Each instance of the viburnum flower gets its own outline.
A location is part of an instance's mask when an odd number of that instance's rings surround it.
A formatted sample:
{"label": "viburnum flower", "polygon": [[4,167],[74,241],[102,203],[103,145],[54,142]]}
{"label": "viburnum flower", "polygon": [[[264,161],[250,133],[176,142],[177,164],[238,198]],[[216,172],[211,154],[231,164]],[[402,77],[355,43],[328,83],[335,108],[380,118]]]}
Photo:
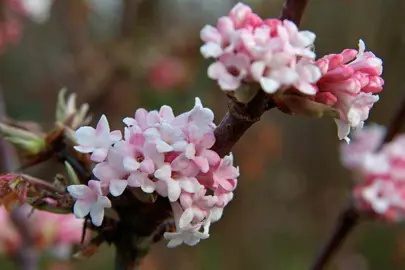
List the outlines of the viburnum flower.
{"label": "viburnum flower", "polygon": [[88,153],[92,152],[92,155],[90,157],[92,161],[98,162],[102,162],[107,157],[109,146],[110,148],[111,144],[121,139],[122,135],[120,131],[116,131],[110,132],[110,126],[104,114],[100,119],[97,125],[96,129],[87,126],[79,128],[75,133],[75,137],[78,142],[79,146],[75,146],[76,150],[83,153]]}
{"label": "viburnum flower", "polygon": [[[219,220],[223,212],[223,208],[233,199],[233,191],[236,187],[239,169],[233,165],[233,158],[231,154],[222,159],[218,154],[210,149],[215,144],[214,127],[214,113],[209,109],[204,107],[199,98],[195,98],[195,106],[191,110],[175,116],[172,109],[168,106],[162,106],[159,110],[147,111],[143,109],[137,109],[134,117],[126,117],[123,121],[126,125],[123,138],[116,140],[111,140],[111,134],[118,134],[117,131],[110,132],[108,128],[100,128],[104,131],[97,134],[92,127],[81,127],[76,132],[78,145],[77,150],[91,153],[90,148],[97,152],[101,148],[107,155],[106,159],[97,159],[93,173],[98,180],[89,181],[89,186],[83,185],[72,185],[67,188],[72,196],[77,199],[74,209],[76,216],[83,217],[90,213],[94,225],[99,226],[102,222],[103,208],[111,206],[107,196],[117,197],[124,193],[126,189],[140,188],[144,193],[156,193],[163,197],[167,197],[172,204],[176,226],[176,232],[166,234],[170,247],[183,243],[193,245],[208,237],[209,224]],[[95,142],[87,137],[100,137],[100,143],[89,145],[89,141]],[[104,115],[101,122],[108,123]],[[95,209],[97,213],[91,213]]]}
{"label": "viburnum flower", "polygon": [[396,222],[404,220],[405,216],[405,139],[405,134],[398,135],[393,141],[386,144],[377,152],[377,148],[380,144],[385,131],[382,127],[376,126],[372,126],[356,131],[352,144],[343,146],[342,159],[344,165],[353,170],[356,174],[357,183],[353,190],[353,194],[356,207],[363,212],[372,213],[377,217]]}
{"label": "viburnum flower", "polygon": [[341,161],[344,166],[349,169],[354,170],[359,168],[368,154],[374,154],[378,147],[381,143],[386,132],[385,127],[375,124],[371,124],[362,129],[356,129],[353,133],[352,137],[353,141],[349,144],[341,144]]}
{"label": "viburnum flower", "polygon": [[[165,232],[164,237],[169,240],[168,247],[175,247],[184,243],[188,245],[193,246],[199,243],[201,239],[207,239],[209,236],[208,231],[209,225],[204,227],[204,232],[200,232],[201,226],[203,226],[206,224],[196,224],[194,225],[188,224],[182,227],[180,225],[180,218],[183,211],[178,203],[172,203],[172,209],[173,209],[176,226],[176,232]],[[209,222],[208,218],[206,222]]]}
{"label": "viburnum flower", "polygon": [[[299,31],[296,25],[292,22],[287,20],[269,19],[263,20],[256,14],[252,12],[251,8],[244,4],[238,2],[227,16],[221,17],[215,27],[207,25],[201,30],[201,38],[205,43],[201,48],[202,55],[206,58],[211,57],[217,59],[208,69],[208,77],[217,80],[220,87],[223,91],[243,91],[242,84],[258,83],[265,93],[273,94],[293,87],[305,95],[314,95],[317,91],[313,85],[321,76],[320,70],[313,62],[315,55],[311,48],[315,38],[315,34],[308,31]],[[235,94],[237,99],[241,102],[247,102],[250,100],[239,100],[240,95]]]}
{"label": "viburnum flower", "polygon": [[101,226],[104,216],[104,208],[110,208],[111,204],[110,200],[105,196],[101,188],[99,181],[93,180],[89,180],[88,186],[84,185],[72,185],[68,186],[67,190],[73,197],[77,199],[74,206],[74,213],[77,218],[83,218],[89,214],[90,214],[93,224],[97,226]]}
{"label": "viburnum flower", "polygon": [[377,94],[383,90],[384,81],[380,76],[382,73],[382,60],[369,51],[365,52],[365,44],[361,39],[359,42],[359,50],[347,49],[338,54],[333,54],[327,55],[315,62],[322,72],[322,76],[316,84],[319,91],[315,97],[316,101],[326,104],[336,109],[339,114],[339,118],[335,120],[338,127],[338,134],[339,138],[349,141],[348,135],[351,128],[361,128],[368,117],[370,110],[375,102],[379,101],[379,96]]}

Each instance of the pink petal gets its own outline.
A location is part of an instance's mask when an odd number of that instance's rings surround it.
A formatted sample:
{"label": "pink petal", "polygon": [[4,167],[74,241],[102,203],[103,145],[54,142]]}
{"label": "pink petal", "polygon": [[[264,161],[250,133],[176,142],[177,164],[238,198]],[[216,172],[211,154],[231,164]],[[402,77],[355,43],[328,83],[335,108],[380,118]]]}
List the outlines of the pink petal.
{"label": "pink petal", "polygon": [[142,130],[144,130],[148,128],[147,122],[147,118],[148,112],[144,109],[140,108],[142,109],[137,109],[135,115],[135,119],[138,124]]}
{"label": "pink petal", "polygon": [[167,121],[170,121],[174,119],[174,114],[172,108],[169,106],[165,105],[161,107],[159,113],[162,118]]}
{"label": "pink petal", "polygon": [[95,180],[91,180],[88,182],[88,186],[94,194],[100,195],[102,194],[101,185],[100,181]]}
{"label": "pink petal", "polygon": [[205,25],[200,32],[200,37],[203,41],[208,43],[209,42],[213,43],[220,44],[222,40],[221,35],[216,28],[210,25]]}
{"label": "pink petal", "polygon": [[158,112],[156,111],[152,111],[148,113],[147,118],[147,123],[149,127],[151,127],[156,124],[160,122],[160,116]]}
{"label": "pink petal", "polygon": [[218,164],[220,161],[221,160],[219,156],[215,151],[205,149],[201,151],[200,156],[206,158],[208,161],[209,165],[213,166]]}
{"label": "pink petal", "polygon": [[155,167],[153,162],[152,159],[145,159],[145,160],[141,162],[140,166],[140,170],[145,173],[150,174],[151,174],[155,171]]}
{"label": "pink petal", "polygon": [[226,68],[224,64],[220,62],[214,62],[216,63],[212,63],[208,68],[208,77],[212,79],[218,79],[222,77],[228,73]]}
{"label": "pink petal", "polygon": [[97,136],[103,134],[109,133],[110,131],[110,129],[108,121],[105,115],[103,114],[100,119],[96,127],[96,134]]}
{"label": "pink petal", "polygon": [[194,161],[196,165],[200,168],[203,173],[207,173],[209,170],[209,164],[207,159],[203,157],[199,156],[198,156],[194,158]]}

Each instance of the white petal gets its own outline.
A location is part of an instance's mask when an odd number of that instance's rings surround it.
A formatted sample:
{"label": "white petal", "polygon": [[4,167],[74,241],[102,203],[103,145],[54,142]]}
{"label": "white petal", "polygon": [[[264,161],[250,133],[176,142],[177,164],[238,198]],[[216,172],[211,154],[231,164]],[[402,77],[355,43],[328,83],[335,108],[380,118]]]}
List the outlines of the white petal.
{"label": "white petal", "polygon": [[97,202],[97,206],[99,207],[106,208],[111,208],[112,204],[111,206],[111,201],[109,200],[107,196],[98,196]]}
{"label": "white petal", "polygon": [[172,180],[168,180],[166,181],[167,183],[168,193],[168,197],[171,202],[177,201],[179,198],[181,193],[181,189],[179,183],[176,181]]}
{"label": "white petal", "polygon": [[84,153],[90,153],[94,151],[95,149],[96,148],[85,146],[81,146],[81,145],[79,146],[74,146],[74,149],[79,152]]}
{"label": "white petal", "polygon": [[128,126],[130,126],[137,125],[137,121],[133,118],[127,117],[123,119],[123,122]]}
{"label": "white petal", "polygon": [[222,55],[223,51],[220,45],[212,42],[209,42],[200,47],[200,51],[204,58],[208,58],[212,57],[213,58],[217,58]]}
{"label": "white petal", "polygon": [[190,225],[194,217],[193,210],[193,208],[189,207],[191,208],[186,209],[180,218],[179,223],[179,227],[186,227],[184,226]]}
{"label": "white petal", "polygon": [[165,153],[168,152],[173,151],[173,147],[165,142],[161,140],[157,140],[159,141],[156,141],[156,147],[157,151],[161,153]]}
{"label": "white petal", "polygon": [[280,83],[272,79],[264,77],[263,76],[260,80],[261,88],[262,86],[263,91],[269,94],[272,94],[276,92],[279,88],[280,87]]}
{"label": "white petal", "polygon": [[86,197],[91,191],[89,187],[85,185],[71,185],[67,187],[67,191],[75,198],[79,199],[86,198]]}
{"label": "white petal", "polygon": [[121,195],[124,191],[128,184],[128,181],[126,180],[122,180],[114,179],[110,181],[110,184],[109,189],[111,194],[116,197]]}
{"label": "white petal", "polygon": [[91,219],[93,224],[98,227],[101,226],[104,216],[104,208],[100,207],[93,207],[93,208],[90,212]]}
{"label": "white petal", "polygon": [[96,134],[96,130],[94,128],[87,126],[83,127],[80,127],[75,133],[75,138],[79,145],[88,146],[94,146]]}
{"label": "white petal", "polygon": [[133,187],[140,187],[147,177],[144,173],[137,171],[139,172],[135,172],[131,173],[129,177],[128,178],[128,186]]}
{"label": "white petal", "polygon": [[139,161],[138,163],[134,158],[129,157],[125,157],[123,160],[123,165],[125,169],[125,170],[130,171],[135,171],[139,169],[140,165]]}
{"label": "white petal", "polygon": [[171,179],[172,170],[171,169],[170,165],[164,165],[159,169],[155,171],[154,176],[159,179],[162,180]]}
{"label": "white petal", "polygon": [[180,238],[177,238],[170,240],[167,245],[167,247],[172,248],[176,247],[182,244],[183,242],[184,241]]}
{"label": "white petal", "polygon": [[189,159],[194,159],[195,157],[196,150],[194,144],[190,144],[186,147],[185,152],[185,157]]}
{"label": "white petal", "polygon": [[142,182],[141,189],[146,193],[152,193],[154,192],[156,187],[155,183],[148,178],[146,178],[143,183]]}
{"label": "white petal", "polygon": [[74,210],[73,210],[76,217],[77,218],[83,218],[87,215],[88,215],[93,204],[93,203],[82,200],[78,200],[74,205]]}
{"label": "white petal", "polygon": [[350,140],[347,136],[349,134],[350,130],[350,125],[347,123],[339,119],[334,119],[336,124],[337,124],[338,130],[338,138],[341,140],[346,140],[347,144],[348,142],[349,144]]}
{"label": "white petal", "polygon": [[117,130],[113,130],[115,131],[110,132],[110,139],[114,142],[116,142],[122,139],[122,135],[121,131]]}

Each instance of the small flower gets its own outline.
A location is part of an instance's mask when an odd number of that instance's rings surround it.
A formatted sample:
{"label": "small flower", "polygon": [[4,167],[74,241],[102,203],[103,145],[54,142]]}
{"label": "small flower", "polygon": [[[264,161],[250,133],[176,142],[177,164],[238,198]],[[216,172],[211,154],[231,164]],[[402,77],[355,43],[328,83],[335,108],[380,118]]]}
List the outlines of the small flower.
{"label": "small flower", "polygon": [[223,189],[229,192],[234,190],[236,187],[236,179],[239,175],[239,168],[235,168],[233,165],[233,157],[232,152],[230,155],[226,156],[221,160],[219,165],[216,170],[215,169],[213,173],[214,187],[216,187],[221,186]]}
{"label": "small flower", "polygon": [[101,189],[100,182],[95,180],[91,180],[88,182],[88,186],[84,185],[72,185],[67,187],[68,192],[75,198],[77,199],[74,206],[74,213],[77,218],[83,218],[90,213],[90,215],[92,222],[95,226],[101,226],[104,216],[104,208],[111,208],[111,203],[109,199],[103,193]]}
{"label": "small flower", "polygon": [[374,124],[366,126],[362,129],[355,130],[353,134],[352,139],[350,144],[343,143],[341,146],[341,158],[342,164],[346,167],[350,169],[358,169],[361,165],[366,155],[375,151],[380,144],[386,132],[385,127]]}
{"label": "small flower", "polygon": [[227,91],[232,91],[238,89],[241,85],[243,79],[245,79],[248,74],[250,67],[250,61],[248,56],[242,53],[240,53],[235,55],[231,54],[226,54],[220,57],[218,61],[210,65],[208,72],[208,77],[217,81],[222,90]]}
{"label": "small flower", "polygon": [[75,132],[75,137],[79,145],[74,147],[78,151],[84,153],[92,153],[91,160],[96,162],[100,162],[104,161],[107,156],[108,151],[112,144],[120,140],[122,136],[121,131],[114,131],[110,132],[109,124],[105,115],[102,115],[97,125],[96,129],[88,126],[81,127]]}
{"label": "small flower", "polygon": [[205,224],[188,225],[184,227],[180,227],[178,222],[183,211],[178,203],[172,203],[172,208],[174,213],[176,224],[176,232],[164,232],[164,238],[169,240],[168,247],[172,248],[180,245],[184,243],[190,246],[193,246],[199,243],[201,239],[207,239],[209,236],[208,232],[205,231],[209,230],[207,226],[204,232],[200,232],[201,227]]}
{"label": "small flower", "polygon": [[361,128],[368,118],[369,112],[375,102],[379,100],[378,94],[383,88],[384,81],[380,76],[382,73],[382,60],[377,57],[371,52],[365,52],[365,45],[361,39],[359,42],[359,51],[347,49],[338,54],[333,54],[325,56],[317,61],[316,63],[322,73],[322,77],[319,80],[316,85],[319,91],[315,99],[331,106],[337,110],[340,118],[335,120],[338,127],[338,137],[349,142],[348,134],[352,128]]}
{"label": "small flower", "polygon": [[163,187],[159,189],[160,193],[166,194],[171,202],[177,201],[179,198],[182,190],[183,190],[189,193],[194,193],[199,190],[200,186],[196,178],[178,175],[174,171],[173,173],[170,165],[164,165],[159,169],[155,171],[154,176],[158,179],[162,181],[157,183],[158,184],[164,183]]}

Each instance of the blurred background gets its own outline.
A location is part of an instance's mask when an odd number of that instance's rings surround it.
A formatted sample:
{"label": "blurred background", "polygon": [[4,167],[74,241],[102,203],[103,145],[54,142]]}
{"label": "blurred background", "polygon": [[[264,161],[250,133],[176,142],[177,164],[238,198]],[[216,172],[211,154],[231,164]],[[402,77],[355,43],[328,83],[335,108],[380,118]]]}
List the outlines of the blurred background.
{"label": "blurred background", "polygon": [[[226,111],[227,99],[206,73],[209,62],[200,55],[199,31],[206,24],[215,24],[218,17],[226,14],[237,1],[222,0],[65,0],[49,1],[50,11],[27,14],[14,5],[20,0],[0,0],[0,84],[9,116],[19,120],[35,120],[47,127],[52,127],[57,93],[64,86],[77,93],[80,101],[89,103],[95,120],[104,112],[115,128],[122,128],[122,117],[131,116],[138,107],[154,109],[168,103],[179,113],[192,107],[195,96],[199,96],[205,105],[215,110],[217,125]],[[233,150],[241,175],[235,198],[227,208],[221,221],[213,225],[210,238],[193,247],[166,248],[164,241],[154,246],[142,265],[141,270],[206,270],[251,269],[298,270],[307,269],[333,226],[338,212],[345,204],[352,182],[349,173],[339,163],[339,144],[335,125],[331,119],[311,119],[303,117],[292,117],[274,110],[265,114],[262,121],[249,130]],[[385,88],[368,121],[386,125],[404,93],[405,81],[403,66],[405,55],[405,28],[402,23],[405,10],[405,0],[311,0],[301,26],[317,34],[316,51],[319,56],[349,48],[357,48],[359,37],[365,40],[367,48],[384,60]],[[398,226],[374,223],[362,223],[353,233],[331,265],[330,270],[392,270],[405,268],[405,229]],[[89,260],[72,262],[70,269],[113,269],[114,250],[106,246]],[[245,0],[261,17],[278,17],[282,6],[282,0]],[[44,253],[41,269],[69,269],[66,263],[52,263],[48,255]],[[36,175],[51,175],[55,172],[53,167],[45,165],[35,169]],[[2,256],[0,269],[17,269]]]}

